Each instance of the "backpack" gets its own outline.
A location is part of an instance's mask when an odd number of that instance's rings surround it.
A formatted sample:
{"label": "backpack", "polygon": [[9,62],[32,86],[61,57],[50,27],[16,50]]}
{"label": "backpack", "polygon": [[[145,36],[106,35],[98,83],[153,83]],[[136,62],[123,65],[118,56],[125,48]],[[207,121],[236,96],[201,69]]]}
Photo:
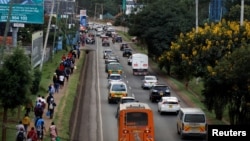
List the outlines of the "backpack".
{"label": "backpack", "polygon": [[24,136],[24,132],[20,131],[19,132],[17,136],[16,141],[23,141],[25,137]]}
{"label": "backpack", "polygon": [[49,108],[49,109],[53,109],[54,108],[53,103],[50,103]]}

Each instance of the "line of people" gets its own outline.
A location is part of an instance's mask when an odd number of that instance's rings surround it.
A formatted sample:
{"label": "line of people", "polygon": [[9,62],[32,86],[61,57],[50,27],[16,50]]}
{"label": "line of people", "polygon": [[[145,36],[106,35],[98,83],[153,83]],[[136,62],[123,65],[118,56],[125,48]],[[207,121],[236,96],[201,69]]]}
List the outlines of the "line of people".
{"label": "line of people", "polygon": [[[59,65],[56,69],[53,76],[52,80],[53,84],[52,82],[48,87],[48,95],[46,99],[42,96],[38,95],[35,101],[35,106],[33,106],[33,102],[32,101],[28,101],[26,106],[25,108],[26,110],[25,115],[23,118],[16,127],[17,129],[16,137],[16,141],[43,141],[46,132],[44,116],[45,115],[51,119],[53,119],[54,112],[55,108],[57,105],[54,98],[54,94],[59,93],[60,89],[64,87],[64,82],[69,80],[69,76],[74,72],[75,66],[75,61],[78,57],[79,60],[80,54],[79,45],[70,51],[69,51],[67,55],[65,54],[61,57],[61,61]],[[51,141],[55,141],[58,136],[58,132],[55,123],[52,121],[48,131],[50,135]],[[31,126],[30,131],[29,128],[31,124],[32,123],[29,114],[34,111],[35,120],[34,118],[34,126]]]}

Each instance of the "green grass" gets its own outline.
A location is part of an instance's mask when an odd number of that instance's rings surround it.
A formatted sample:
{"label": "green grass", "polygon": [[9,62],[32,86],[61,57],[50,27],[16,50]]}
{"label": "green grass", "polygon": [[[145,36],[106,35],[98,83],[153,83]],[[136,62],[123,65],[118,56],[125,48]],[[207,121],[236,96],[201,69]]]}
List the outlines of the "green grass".
{"label": "green grass", "polygon": [[[70,81],[67,86],[67,89],[64,95],[68,95],[67,96],[63,96],[60,100],[60,102],[58,106],[57,105],[58,110],[57,111],[62,113],[64,114],[56,113],[55,116],[54,120],[57,125],[60,124],[59,129],[59,135],[62,141],[63,140],[69,140],[70,136],[69,125],[70,127],[69,123],[74,104],[74,101],[77,94],[77,88],[80,76],[82,65],[84,61],[84,54],[83,51],[79,60],[77,60],[77,65],[76,63],[77,68],[74,72],[73,75],[70,76]],[[49,137],[46,137],[44,141],[50,141]],[[64,106],[62,105],[65,104]]]}
{"label": "green grass", "polygon": [[[60,124],[62,125],[59,135],[63,138],[67,139],[69,138],[69,122],[72,109],[73,109],[73,104],[76,93],[78,80],[80,75],[80,71],[83,63],[83,54],[82,52],[82,57],[77,62],[77,68],[78,68],[71,77],[70,79],[70,83],[68,85],[68,90],[65,92],[69,93],[67,97],[62,97],[61,101],[57,107],[59,108],[58,110],[59,112],[63,102],[67,103],[62,111],[63,113],[63,118],[60,118],[55,112],[55,120],[54,118],[55,123],[68,123],[68,124]],[[35,100],[38,94],[39,95],[47,97],[47,89],[49,84],[52,83],[52,77],[55,70],[59,65],[61,61],[61,57],[64,53],[68,53],[68,51],[63,50],[58,52],[54,55],[54,56],[52,61],[49,60],[48,62],[44,63],[42,71],[42,78],[40,83],[40,87],[39,91],[37,95],[30,95],[30,98]],[[6,136],[7,140],[5,141],[11,141],[15,140],[16,129],[15,127],[18,122],[22,117],[24,112],[24,110],[21,106],[20,110],[21,108],[20,114],[18,114],[18,109],[13,110],[8,112],[8,115],[7,132]],[[45,135],[44,141],[50,141],[49,137]],[[1,118],[0,116],[2,122],[2,116],[3,110],[4,109],[0,108]],[[0,128],[0,138],[2,138],[2,128]],[[32,113],[31,115],[31,119],[35,118],[34,117]],[[2,125],[1,121],[0,125]]]}

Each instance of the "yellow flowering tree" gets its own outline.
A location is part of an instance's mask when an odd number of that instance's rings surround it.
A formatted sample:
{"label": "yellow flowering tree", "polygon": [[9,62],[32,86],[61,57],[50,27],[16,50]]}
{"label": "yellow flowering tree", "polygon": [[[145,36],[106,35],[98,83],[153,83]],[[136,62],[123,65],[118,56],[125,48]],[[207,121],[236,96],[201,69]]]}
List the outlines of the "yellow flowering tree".
{"label": "yellow flowering tree", "polygon": [[[213,96],[210,92],[208,98],[212,96],[214,104],[208,105],[208,107],[210,110],[214,109],[218,120],[222,118],[223,111],[228,101],[223,92],[226,88],[231,86],[231,83],[225,85],[225,82],[219,83],[209,83],[213,82],[213,78],[218,73],[214,69],[218,64],[223,57],[229,56],[237,49],[246,47],[250,42],[250,22],[245,21],[243,26],[240,26],[239,21],[231,21],[221,20],[221,22],[216,23],[206,24],[202,27],[199,27],[197,33],[195,29],[187,33],[181,33],[176,41],[171,43],[170,50],[163,52],[159,59],[159,63],[163,64],[166,62],[171,65],[171,71],[175,73],[176,75],[188,80],[189,78],[195,76],[200,76],[205,80],[205,92],[207,90],[211,92],[210,89],[215,89],[219,91],[213,91]],[[220,101],[217,104],[216,101]],[[206,80],[211,80],[212,81],[206,81]]]}
{"label": "yellow flowering tree", "polygon": [[159,63],[164,64],[165,60],[171,62],[172,67],[174,67],[173,71],[179,75],[183,75],[182,72],[177,70],[185,70],[189,69],[191,74],[194,75],[205,76],[208,72],[207,67],[209,66],[214,67],[216,64],[224,55],[229,54],[235,49],[244,46],[250,42],[249,37],[250,39],[250,22],[245,21],[244,26],[240,27],[239,22],[237,21],[229,21],[223,20],[217,24],[211,23],[213,24],[206,24],[202,27],[198,27],[198,33],[194,28],[192,31],[185,34],[181,33],[177,41],[172,43],[169,51],[163,52],[159,59]]}

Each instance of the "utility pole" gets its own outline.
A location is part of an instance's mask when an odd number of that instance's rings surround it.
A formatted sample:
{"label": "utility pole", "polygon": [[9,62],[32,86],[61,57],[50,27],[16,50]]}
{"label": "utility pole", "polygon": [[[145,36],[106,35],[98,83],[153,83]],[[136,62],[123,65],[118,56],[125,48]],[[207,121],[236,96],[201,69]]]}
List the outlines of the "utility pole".
{"label": "utility pole", "polygon": [[56,24],[54,32],[53,42],[53,46],[51,50],[51,62],[53,60],[54,54],[53,52],[55,48],[54,49],[55,45],[55,42],[57,33],[58,21],[58,16],[60,4],[60,1],[57,1],[57,9],[56,16],[57,14],[56,20]]}
{"label": "utility pole", "polygon": [[196,34],[198,31],[198,0],[196,0]]}
{"label": "utility pole", "polygon": [[244,0],[241,0],[241,7],[240,20],[240,26],[243,26],[244,16]]}
{"label": "utility pole", "polygon": [[[97,6],[99,6],[99,12],[98,10],[99,15],[101,13],[103,16],[103,4],[97,3],[95,3],[95,7],[94,20],[96,20],[97,10]],[[101,10],[101,11],[100,12],[100,10]]]}
{"label": "utility pole", "polygon": [[54,1],[56,0],[52,0],[52,5],[51,9],[50,16],[48,24],[47,31],[45,39],[44,48],[43,47],[42,57],[40,65],[40,71],[42,71],[42,69],[44,61],[44,57],[46,53],[47,42],[50,29],[51,24],[52,16],[54,9],[54,4],[55,2]]}
{"label": "utility pole", "polygon": [[1,52],[0,57],[0,65],[3,63],[2,60],[3,62],[4,50],[6,46],[6,42],[9,29],[10,25],[10,19],[12,11],[13,1],[14,0],[11,0],[9,8],[8,15],[5,27],[4,35],[3,39],[2,43],[3,41],[1,48],[0,47]]}

